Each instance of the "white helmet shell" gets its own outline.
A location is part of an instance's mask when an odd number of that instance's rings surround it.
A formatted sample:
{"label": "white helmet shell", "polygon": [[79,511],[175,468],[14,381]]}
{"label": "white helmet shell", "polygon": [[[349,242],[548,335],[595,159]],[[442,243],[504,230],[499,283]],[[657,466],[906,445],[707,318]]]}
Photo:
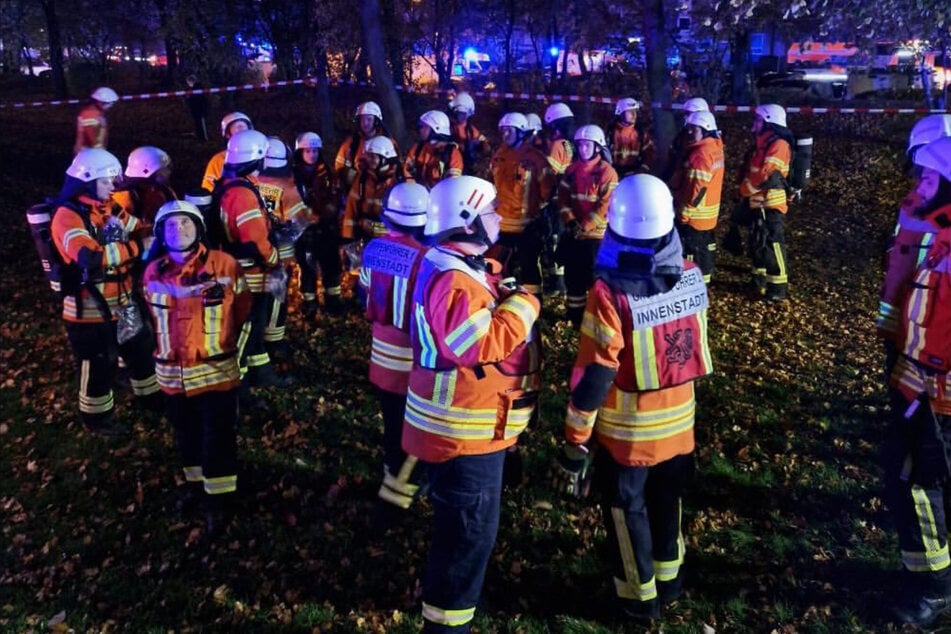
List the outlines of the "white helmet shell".
{"label": "white helmet shell", "polygon": [[424,186],[417,183],[402,182],[395,185],[387,191],[382,203],[383,216],[393,222],[403,227],[421,228],[425,226],[426,222],[430,196],[428,191]]}
{"label": "white helmet shell", "polygon": [[685,120],[685,125],[694,125],[700,127],[702,130],[710,132],[718,130],[715,116],[710,111],[699,111],[688,114]]}
{"label": "white helmet shell", "polygon": [[529,128],[528,120],[525,115],[515,112],[510,112],[503,115],[500,119],[498,125],[499,128],[506,127],[512,127],[520,131],[527,131]]}
{"label": "white helmet shell", "polygon": [[159,148],[152,146],[141,146],[133,150],[129,155],[125,172],[125,176],[132,178],[146,178],[151,176],[163,168],[171,165],[171,160],[168,154]]}
{"label": "white helmet shell", "polygon": [[695,97],[689,99],[684,102],[683,107],[684,112],[688,114],[696,112],[709,112],[710,110],[708,103],[706,100],[700,97]]}
{"label": "white helmet shell", "polygon": [[910,133],[907,151],[909,153],[914,149],[930,143],[942,138],[951,137],[951,115],[947,114],[936,114],[929,115],[919,120],[913,127]]}
{"label": "white helmet shell", "polygon": [[274,168],[279,169],[287,166],[288,160],[288,152],[287,147],[279,137],[273,136],[268,138],[268,147],[265,156],[264,168]]}
{"label": "white helmet shell", "polygon": [[594,142],[603,148],[607,146],[605,135],[603,129],[599,126],[591,124],[579,127],[574,134],[574,141],[586,140]]}
{"label": "white helmet shell", "polygon": [[779,104],[765,104],[756,107],[755,114],[761,117],[765,122],[785,127],[787,127],[786,114],[785,110]]}
{"label": "white helmet shell", "polygon": [[529,113],[525,115],[528,125],[528,129],[533,131],[540,132],[542,131],[542,123],[541,119],[537,114],[533,113]]}
{"label": "white helmet shell", "polygon": [[77,153],[72,162],[66,171],[67,175],[85,182],[89,182],[101,178],[113,178],[119,176],[122,172],[122,167],[118,159],[112,153],[100,148],[86,148]]}
{"label": "white helmet shell", "polygon": [[397,154],[394,145],[390,138],[383,135],[379,135],[367,140],[364,144],[364,152],[377,154],[386,159],[396,158]]}
{"label": "white helmet shell", "polygon": [[479,215],[493,209],[496,196],[496,188],[492,183],[478,177],[463,175],[463,176],[438,182],[430,192],[429,210],[424,231],[425,236],[437,236],[453,229],[469,227]]}
{"label": "white helmet shell", "polygon": [[300,134],[296,139],[295,144],[295,150],[308,149],[322,149],[322,138],[317,134],[309,131]]}
{"label": "white helmet shell", "polygon": [[918,166],[935,170],[946,180],[951,181],[951,137],[944,137],[933,141],[919,148],[914,154],[914,164]]}
{"label": "white helmet shell", "polygon": [[230,138],[227,144],[225,164],[238,165],[265,158],[269,143],[267,137],[261,132],[254,130],[246,130],[237,133]]}
{"label": "white helmet shell", "polygon": [[615,115],[620,116],[625,112],[631,110],[639,110],[642,105],[637,99],[631,98],[621,98],[616,104],[615,111]]}
{"label": "white helmet shell", "polygon": [[419,122],[430,127],[436,134],[450,136],[450,122],[448,117],[444,112],[436,110],[429,110],[419,117]]}
{"label": "white helmet shell", "polygon": [[222,118],[220,126],[221,134],[225,138],[228,134],[228,129],[231,124],[237,121],[245,121],[249,129],[253,129],[253,125],[250,119],[245,113],[235,111],[227,114]]}
{"label": "white helmet shell", "polygon": [[645,240],[659,238],[666,235],[673,229],[674,215],[672,195],[667,185],[657,177],[645,174],[637,174],[626,177],[619,182],[611,197],[607,218],[610,229],[624,238]]}
{"label": "white helmet shell", "polygon": [[374,116],[383,121],[383,116],[380,106],[376,102],[370,101],[359,104],[356,109],[355,116],[368,115]]}
{"label": "white helmet shell", "polygon": [[472,97],[467,92],[459,92],[449,103],[449,108],[453,111],[459,111],[463,112],[468,116],[472,116],[475,112],[475,103]]}
{"label": "white helmet shell", "polygon": [[162,231],[162,224],[170,217],[176,215],[186,215],[192,219],[198,229],[203,230],[205,229],[204,219],[198,207],[192,203],[184,200],[172,200],[162,205],[157,212],[153,222],[153,235],[160,240],[163,238]]}
{"label": "white helmet shell", "polygon": [[91,98],[96,101],[105,104],[115,104],[119,99],[118,94],[111,88],[103,86],[104,87],[99,87],[92,92]]}
{"label": "white helmet shell", "polygon": [[557,102],[559,103],[554,103],[548,106],[544,114],[544,121],[546,124],[550,124],[556,120],[564,118],[572,117],[574,116],[570,108],[565,103]]}

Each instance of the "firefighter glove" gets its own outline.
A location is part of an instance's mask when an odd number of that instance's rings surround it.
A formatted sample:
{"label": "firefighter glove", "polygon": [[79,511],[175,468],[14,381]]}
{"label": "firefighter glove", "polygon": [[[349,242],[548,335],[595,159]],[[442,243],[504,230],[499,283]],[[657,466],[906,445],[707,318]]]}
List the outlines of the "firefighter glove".
{"label": "firefighter glove", "polygon": [[590,487],[590,455],[588,449],[583,445],[565,444],[555,461],[552,471],[552,484],[555,489],[577,498],[587,497]]}

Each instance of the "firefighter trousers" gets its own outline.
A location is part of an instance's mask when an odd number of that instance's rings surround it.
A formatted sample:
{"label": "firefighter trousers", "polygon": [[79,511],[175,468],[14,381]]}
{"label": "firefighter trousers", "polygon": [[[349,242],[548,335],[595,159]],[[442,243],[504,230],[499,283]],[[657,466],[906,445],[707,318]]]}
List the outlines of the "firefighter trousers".
{"label": "firefighter trousers", "polygon": [[116,321],[99,323],[85,323],[65,322],[66,331],[77,362],[79,385],[79,408],[82,420],[88,425],[95,425],[113,417],[115,408],[112,386],[116,373],[118,358],[120,353],[127,365],[134,394],[147,407],[154,409],[152,402],[162,398],[155,374],[153,356],[155,342],[149,329],[144,329],[137,335],[122,345],[118,344]]}
{"label": "firefighter trousers", "polygon": [[785,215],[778,210],[767,208],[759,215],[759,210],[754,210],[754,219],[750,236],[750,256],[752,260],[753,278],[757,287],[765,292],[766,296],[785,297],[787,291],[788,275],[785,238],[784,233]]}
{"label": "firefighter trousers", "polygon": [[587,238],[581,239],[566,235],[560,251],[561,260],[565,265],[566,306],[566,315],[568,319],[576,329],[580,327],[584,312],[588,290],[594,282],[593,270],[601,240]]}
{"label": "firefighter trousers", "polygon": [[481,592],[487,567],[495,541],[499,525],[503,467],[505,450],[482,455],[463,455],[442,463],[428,465],[429,495],[433,509],[431,540],[423,585],[423,602],[424,632],[439,632],[466,633],[470,631],[471,623]]}
{"label": "firefighter trousers", "polygon": [[700,231],[687,224],[676,224],[682,245],[684,258],[697,264],[701,271],[705,283],[709,284],[715,267],[716,245],[713,229]]}
{"label": "firefighter trousers", "polygon": [[544,244],[542,239],[536,232],[524,231],[519,233],[502,232],[497,243],[487,255],[499,260],[503,265],[503,276],[514,276],[519,284],[525,287],[528,292],[540,297],[542,290],[542,275],[540,263],[540,259]]}
{"label": "firefighter trousers", "polygon": [[167,398],[167,415],[173,429],[174,439],[180,455],[186,481],[193,483],[203,483],[205,492],[209,495],[235,493],[237,484],[237,460],[236,431],[238,420],[238,389],[222,391],[211,391],[192,396],[181,394],[170,394]]}
{"label": "firefighter trousers", "polygon": [[680,455],[650,467],[634,467],[617,464],[607,450],[600,450],[595,459],[593,489],[601,502],[613,562],[615,591],[621,605],[633,613],[649,614],[655,611],[658,603],[658,583],[679,583],[685,548],[681,528],[681,497],[693,473],[693,454]]}
{"label": "firefighter trousers", "polygon": [[264,335],[268,320],[268,309],[272,295],[266,293],[252,293],[252,307],[247,320],[251,327],[243,329],[239,339],[239,361],[242,380],[249,374],[253,375],[248,378],[250,385],[254,385],[254,375],[257,368],[269,365],[270,359],[265,347]]}
{"label": "firefighter trousers", "polygon": [[340,243],[334,221],[322,221],[308,227],[295,244],[295,256],[301,270],[300,289],[304,301],[317,300],[317,291],[318,269],[326,296],[340,295],[341,289],[342,264],[339,253]]}
{"label": "firefighter trousers", "polygon": [[403,450],[401,442],[407,395],[379,389],[377,391],[382,411],[383,425],[384,478],[378,493],[381,499],[403,509],[409,508],[421,489],[419,485],[423,468],[416,457],[409,455]]}
{"label": "firefighter trousers", "polygon": [[[286,286],[283,295],[279,300],[268,292],[267,321],[263,336],[266,347],[283,342],[285,338],[288,309],[288,292]],[[287,267],[288,280],[292,272],[292,267]]]}

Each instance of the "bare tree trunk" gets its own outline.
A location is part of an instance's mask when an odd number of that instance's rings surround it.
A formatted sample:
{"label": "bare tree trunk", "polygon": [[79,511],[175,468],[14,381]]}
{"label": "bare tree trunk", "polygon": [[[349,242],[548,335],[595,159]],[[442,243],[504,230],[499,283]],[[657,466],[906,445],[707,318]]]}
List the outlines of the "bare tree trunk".
{"label": "bare tree trunk", "polygon": [[[671,99],[670,75],[666,67],[666,53],[668,46],[668,37],[665,25],[664,0],[646,0],[643,8],[648,91],[652,102],[669,103]],[[661,108],[652,108],[653,126],[655,141],[657,148],[657,158],[654,169],[662,169],[666,164],[670,147],[675,134],[675,126],[673,114],[669,111]]]}
{"label": "bare tree trunk", "polygon": [[732,91],[733,102],[739,104],[748,103],[750,97],[748,79],[751,69],[749,32],[744,31],[737,34],[731,41]]}
{"label": "bare tree trunk", "polygon": [[314,57],[316,84],[315,94],[317,110],[319,114],[320,127],[324,147],[336,145],[336,136],[334,127],[333,108],[330,95],[328,79],[328,68],[326,50],[322,47],[318,47]]}
{"label": "bare tree trunk", "polygon": [[383,0],[381,5],[383,21],[384,24],[388,25],[386,46],[394,84],[401,85],[405,81],[403,56],[401,30],[400,26],[401,22],[397,20],[394,0]]}
{"label": "bare tree trunk", "polygon": [[392,77],[386,65],[386,54],[383,43],[384,38],[381,26],[379,0],[363,0],[360,4],[364,45],[370,65],[377,94],[383,108],[390,133],[394,136],[401,147],[408,147],[408,138],[404,121],[404,115],[401,102],[393,84]]}
{"label": "bare tree trunk", "polygon": [[62,99],[68,97],[65,78],[64,63],[60,27],[55,4],[56,0],[41,0],[41,5],[45,15],[50,53],[50,63],[55,97]]}

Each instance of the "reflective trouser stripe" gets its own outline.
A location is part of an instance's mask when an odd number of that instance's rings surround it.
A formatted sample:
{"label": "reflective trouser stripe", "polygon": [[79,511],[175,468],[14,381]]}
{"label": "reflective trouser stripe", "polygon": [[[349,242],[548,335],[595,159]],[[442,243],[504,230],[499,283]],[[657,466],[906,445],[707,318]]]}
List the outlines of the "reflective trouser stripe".
{"label": "reflective trouser stripe", "polygon": [[942,545],[942,536],[938,529],[931,503],[925,490],[920,486],[912,485],[911,492],[918,523],[918,528],[924,551],[918,552],[902,550],[902,560],[905,568],[913,572],[924,572],[945,570],[951,566],[951,556],[949,556],[949,548],[946,542]]}
{"label": "reflective trouser stripe", "polygon": [[264,331],[263,338],[264,342],[272,343],[279,342],[283,340],[285,336],[285,324],[281,323],[281,311],[286,301],[286,297],[280,301],[273,299],[270,301],[271,307],[267,325]]}
{"label": "reflective trouser stripe", "polygon": [[782,245],[778,242],[773,242],[772,247],[779,273],[775,275],[766,274],[767,282],[773,284],[786,284],[788,280],[786,265],[782,250]]}
{"label": "reflective trouser stripe", "polygon": [[414,456],[407,456],[400,468],[399,472],[395,477],[386,471],[383,482],[377,495],[382,499],[404,509],[408,509],[412,503],[415,496],[419,489],[418,485],[409,483],[409,479],[419,460]]}
{"label": "reflective trouser stripe", "polygon": [[113,393],[110,388],[105,395],[99,396],[89,396],[88,393],[91,380],[91,364],[89,360],[85,360],[81,361],[80,378],[79,401],[79,408],[81,413],[92,414],[101,414],[111,411],[114,407]]}
{"label": "reflective trouser stripe", "polygon": [[342,291],[340,286],[336,286],[332,287],[325,288],[325,296],[340,296]]}
{"label": "reflective trouser stripe", "polygon": [[184,475],[187,482],[203,482],[204,480],[202,467],[200,466],[187,466],[183,467]]}
{"label": "reflective trouser stripe", "polygon": [[657,597],[656,583],[653,576],[645,583],[641,583],[636,563],[634,550],[623,509],[616,507],[612,507],[611,512],[616,531],[625,579],[614,578],[617,597],[639,601],[649,601]]}
{"label": "reflective trouser stripe", "polygon": [[677,524],[678,528],[677,543],[677,558],[672,561],[654,561],[654,570],[657,581],[665,582],[674,580],[678,576],[680,568],[683,563],[685,552],[685,544],[682,532],[678,529],[682,524],[682,501],[678,499],[678,517]]}
{"label": "reflective trouser stripe", "polygon": [[[237,352],[239,359],[243,357],[244,351],[247,344],[250,333],[251,327],[250,321],[246,321],[242,326],[237,339]],[[243,379],[247,372],[247,365],[242,363],[239,369],[241,379]]]}
{"label": "reflective trouser stripe", "polygon": [[237,475],[229,475],[220,477],[204,479],[204,489],[207,494],[212,495],[231,493],[236,491]]}
{"label": "reflective trouser stripe", "polygon": [[247,368],[260,367],[269,364],[270,360],[269,355],[265,352],[261,354],[252,355],[248,355],[246,358]]}
{"label": "reflective trouser stripe", "polygon": [[154,373],[145,379],[139,380],[130,377],[130,382],[133,392],[137,396],[146,396],[158,392],[160,389],[156,375]]}
{"label": "reflective trouser stripe", "polygon": [[422,611],[424,619],[438,624],[450,626],[461,626],[471,621],[474,617],[475,607],[458,610],[451,610],[439,608],[423,602]]}

